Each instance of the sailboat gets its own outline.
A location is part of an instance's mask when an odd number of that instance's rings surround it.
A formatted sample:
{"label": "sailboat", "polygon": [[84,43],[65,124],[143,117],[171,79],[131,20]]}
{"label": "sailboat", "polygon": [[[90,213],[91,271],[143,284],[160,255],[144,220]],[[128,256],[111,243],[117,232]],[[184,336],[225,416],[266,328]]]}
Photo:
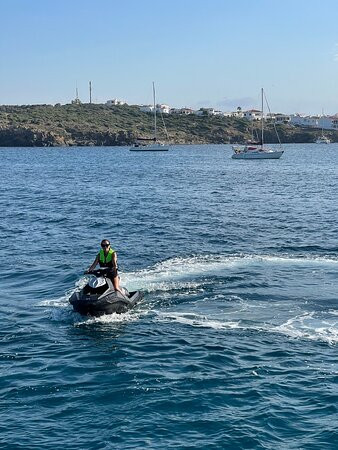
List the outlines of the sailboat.
{"label": "sailboat", "polygon": [[261,110],[261,139],[258,144],[254,143],[249,143],[243,146],[237,145],[232,146],[234,152],[232,155],[232,159],[279,159],[285,151],[281,150],[276,150],[268,147],[264,145],[264,110],[263,112],[264,104],[264,91],[262,87],[261,92],[262,103]]}
{"label": "sailboat", "polygon": [[[329,144],[331,143],[330,139],[326,136],[324,135],[323,128],[323,121],[322,123],[321,136],[316,139],[315,143],[320,144]],[[324,115],[324,110],[322,113],[322,119]]]}
{"label": "sailboat", "polygon": [[150,152],[157,151],[168,151],[170,146],[163,143],[159,141],[157,137],[157,123],[156,104],[155,85],[153,81],[153,97],[154,119],[154,138],[137,138],[135,143],[130,147],[129,151],[136,151],[140,152],[141,151],[145,152],[150,151]]}

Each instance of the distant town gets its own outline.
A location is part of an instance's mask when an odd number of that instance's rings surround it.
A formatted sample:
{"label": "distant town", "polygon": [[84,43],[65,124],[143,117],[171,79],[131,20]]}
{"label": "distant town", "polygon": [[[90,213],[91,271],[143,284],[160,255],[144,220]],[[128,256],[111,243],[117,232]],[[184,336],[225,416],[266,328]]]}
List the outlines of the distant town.
{"label": "distant town", "polygon": [[[321,128],[329,130],[338,130],[338,113],[332,116],[326,115],[314,115],[310,116],[301,114],[290,114],[290,115],[279,113],[268,113],[264,115],[264,119],[279,124],[287,124],[295,126],[314,128]],[[209,116],[219,116],[241,118],[251,121],[260,121],[262,117],[261,111],[256,109],[244,110],[239,106],[235,111],[226,112],[214,109],[215,108],[202,108],[195,110],[187,107],[179,108],[173,108],[166,104],[156,104],[156,112],[160,114],[169,115],[169,114],[184,115]],[[105,106],[117,106],[128,105],[124,100],[112,99],[105,102]],[[154,113],[154,106],[149,104],[147,105],[144,104],[140,105],[129,105],[130,106],[136,106],[143,112],[150,113]],[[78,96],[70,103],[75,104],[82,104]]]}

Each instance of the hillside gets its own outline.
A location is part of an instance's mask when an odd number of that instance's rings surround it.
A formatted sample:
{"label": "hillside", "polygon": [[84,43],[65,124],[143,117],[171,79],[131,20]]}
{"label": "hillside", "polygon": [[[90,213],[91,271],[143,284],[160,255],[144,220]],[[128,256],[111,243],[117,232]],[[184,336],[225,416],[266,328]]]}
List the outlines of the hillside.
{"label": "hillside", "polygon": [[[75,105],[42,105],[0,106],[0,146],[105,146],[128,145],[134,142],[136,137],[151,137],[153,130],[153,118],[152,114],[141,112],[137,106],[120,106],[110,107],[99,104],[85,104]],[[204,144],[208,143],[219,144],[236,142],[241,143],[251,138],[251,124],[246,120],[219,116],[199,117],[192,115],[186,116],[170,115],[165,117],[165,123],[172,143],[179,144]],[[296,127],[285,125],[278,125],[278,131],[282,142],[287,143],[295,142],[302,143],[313,142],[320,133],[320,130]],[[276,143],[277,139],[272,125],[268,125],[265,132],[266,142]],[[333,142],[338,142],[338,131],[326,132]],[[159,134],[165,137],[161,117],[158,117],[158,124]],[[254,125],[259,128],[259,122]]]}

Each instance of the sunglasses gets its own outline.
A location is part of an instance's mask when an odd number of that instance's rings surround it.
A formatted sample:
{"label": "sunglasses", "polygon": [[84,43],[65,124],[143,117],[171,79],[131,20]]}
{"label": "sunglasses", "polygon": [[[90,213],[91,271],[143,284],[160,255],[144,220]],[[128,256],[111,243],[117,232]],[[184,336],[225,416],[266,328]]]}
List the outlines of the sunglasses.
{"label": "sunglasses", "polygon": [[109,244],[101,244],[101,247],[105,248],[103,247],[108,247],[111,245]]}

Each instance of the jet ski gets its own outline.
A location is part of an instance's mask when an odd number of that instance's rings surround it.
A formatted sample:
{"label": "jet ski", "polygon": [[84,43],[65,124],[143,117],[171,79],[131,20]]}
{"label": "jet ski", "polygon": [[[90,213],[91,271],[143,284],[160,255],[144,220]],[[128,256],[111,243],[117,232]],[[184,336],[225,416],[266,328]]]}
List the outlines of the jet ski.
{"label": "jet ski", "polygon": [[68,301],[72,304],[74,311],[84,315],[99,316],[106,314],[119,313],[124,313],[134,307],[136,303],[140,301],[143,297],[143,293],[139,291],[130,292],[125,288],[121,288],[122,294],[114,289],[112,280],[108,276],[109,268],[102,268],[100,269],[91,271],[86,273],[91,275],[89,281],[82,290],[73,293]]}

